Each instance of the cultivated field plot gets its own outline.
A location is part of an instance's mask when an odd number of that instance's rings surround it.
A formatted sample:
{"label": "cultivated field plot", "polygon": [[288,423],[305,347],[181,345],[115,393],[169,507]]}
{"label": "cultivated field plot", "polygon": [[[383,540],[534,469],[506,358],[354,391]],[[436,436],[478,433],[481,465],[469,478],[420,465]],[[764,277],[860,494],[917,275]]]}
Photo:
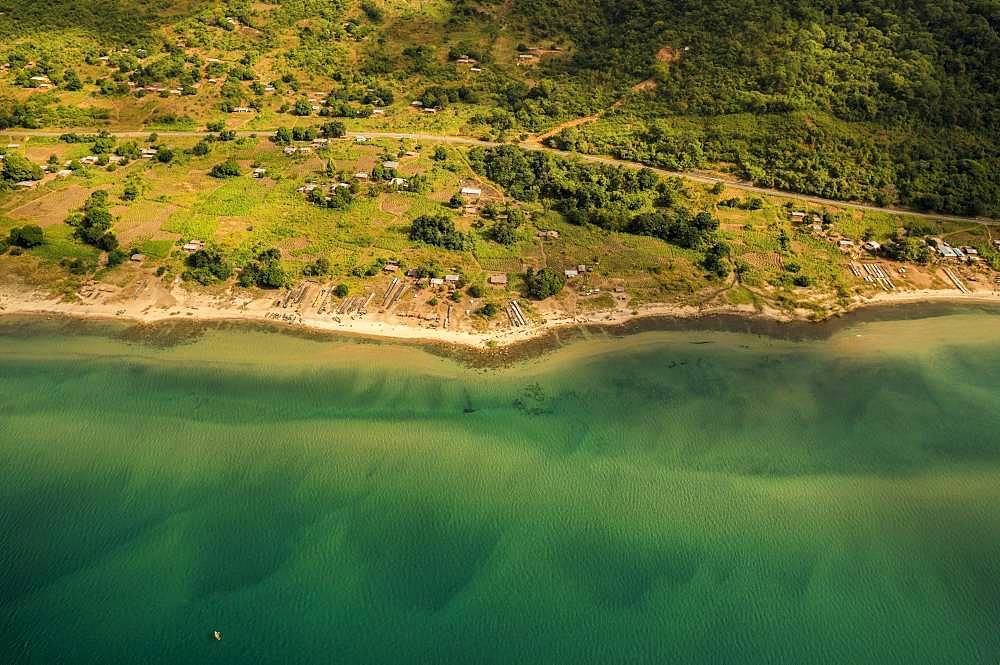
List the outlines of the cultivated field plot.
{"label": "cultivated field plot", "polygon": [[46,193],[31,201],[15,208],[7,213],[11,219],[28,222],[44,227],[63,223],[67,216],[83,205],[89,195],[90,191],[86,188],[78,185],[71,186]]}
{"label": "cultivated field plot", "polygon": [[769,252],[765,253],[759,252],[748,252],[739,256],[740,260],[753,268],[763,272],[772,271],[780,271],[784,269],[784,264],[781,255],[776,252]]}

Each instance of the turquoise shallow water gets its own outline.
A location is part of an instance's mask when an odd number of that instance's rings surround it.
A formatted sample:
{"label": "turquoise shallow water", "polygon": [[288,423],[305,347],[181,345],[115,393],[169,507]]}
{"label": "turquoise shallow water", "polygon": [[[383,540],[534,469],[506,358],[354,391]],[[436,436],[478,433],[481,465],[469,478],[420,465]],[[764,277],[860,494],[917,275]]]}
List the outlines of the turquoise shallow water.
{"label": "turquoise shallow water", "polygon": [[0,663],[997,663],[1000,654],[1000,315],[977,312],[911,321],[863,323],[809,342],[709,331],[649,332],[617,340],[597,335],[504,369],[476,369],[413,348],[333,339],[309,339],[249,329],[214,329],[174,345],[108,326],[0,324]]}

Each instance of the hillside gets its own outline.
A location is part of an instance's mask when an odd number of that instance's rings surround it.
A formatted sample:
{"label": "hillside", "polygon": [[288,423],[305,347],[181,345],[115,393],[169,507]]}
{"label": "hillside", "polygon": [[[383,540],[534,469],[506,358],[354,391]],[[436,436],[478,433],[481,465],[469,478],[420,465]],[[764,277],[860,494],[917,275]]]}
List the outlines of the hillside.
{"label": "hillside", "polygon": [[[744,2],[481,2],[434,0],[215,2],[69,1],[42,4],[0,0],[0,214],[0,300],[11,297],[33,312],[41,301],[92,311],[226,316],[247,310],[287,322],[302,314],[339,325],[345,312],[374,326],[404,324],[493,334],[566,320],[623,320],[661,306],[818,319],[878,298],[957,294],[995,297],[1000,249],[994,223],[970,216],[999,214],[995,42],[992,5],[830,7],[811,0],[760,7]],[[893,205],[936,211],[930,215],[887,209]]]}
{"label": "hillside", "polygon": [[[27,2],[0,1],[0,34],[11,36],[0,49],[10,68],[0,89],[0,126],[195,127],[215,112],[246,108],[256,112],[237,125],[271,130],[283,114],[311,115],[319,93],[338,102],[319,111],[344,118],[371,118],[370,128],[411,128],[494,137],[538,133],[571,119],[606,110],[599,123],[568,130],[551,140],[561,148],[604,153],[675,169],[718,169],[765,186],[825,196],[972,215],[1000,212],[999,168],[1000,6],[996,0],[938,3],[832,3],[804,0],[760,4],[742,0],[623,2],[601,0],[486,2],[431,0],[340,2],[301,0],[282,2]],[[423,118],[407,105],[415,98],[445,114]]]}

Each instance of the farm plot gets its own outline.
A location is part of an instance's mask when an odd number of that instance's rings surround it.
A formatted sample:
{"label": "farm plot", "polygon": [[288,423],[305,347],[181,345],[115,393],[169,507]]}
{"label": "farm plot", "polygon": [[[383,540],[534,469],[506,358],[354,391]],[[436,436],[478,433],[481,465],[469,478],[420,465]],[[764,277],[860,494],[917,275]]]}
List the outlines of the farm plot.
{"label": "farm plot", "polygon": [[78,185],[72,185],[66,188],[47,193],[10,211],[8,216],[16,220],[33,223],[42,227],[46,227],[62,223],[69,214],[82,206],[91,192],[87,189]]}

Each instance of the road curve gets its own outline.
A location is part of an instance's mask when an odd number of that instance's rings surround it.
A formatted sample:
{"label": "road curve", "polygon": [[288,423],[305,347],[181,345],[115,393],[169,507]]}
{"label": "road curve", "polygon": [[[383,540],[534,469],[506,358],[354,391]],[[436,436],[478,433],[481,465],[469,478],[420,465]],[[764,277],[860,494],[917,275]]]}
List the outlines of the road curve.
{"label": "road curve", "polygon": [[[927,219],[1000,226],[999,219],[922,212],[896,207],[882,207],[859,202],[843,201],[805,194],[755,186],[751,183],[731,180],[696,172],[679,172],[648,166],[640,163],[608,157],[569,152],[551,148],[535,141],[525,141],[514,145],[526,150],[548,153],[592,163],[636,169],[647,169],[660,175],[676,177],[703,184],[724,183],[727,187],[743,191],[798,200],[814,204]],[[348,138],[364,137],[423,141],[485,147],[494,147],[505,144],[466,136],[426,133],[360,131],[346,133]],[[155,132],[159,137],[200,137],[213,134],[207,131],[118,131],[109,133],[120,138],[144,138]],[[7,129],[0,134],[12,137],[58,137],[67,132]],[[254,131],[244,130],[235,131],[237,136],[266,135],[273,133],[273,128]],[[93,133],[101,130],[76,130],[80,133]]]}

